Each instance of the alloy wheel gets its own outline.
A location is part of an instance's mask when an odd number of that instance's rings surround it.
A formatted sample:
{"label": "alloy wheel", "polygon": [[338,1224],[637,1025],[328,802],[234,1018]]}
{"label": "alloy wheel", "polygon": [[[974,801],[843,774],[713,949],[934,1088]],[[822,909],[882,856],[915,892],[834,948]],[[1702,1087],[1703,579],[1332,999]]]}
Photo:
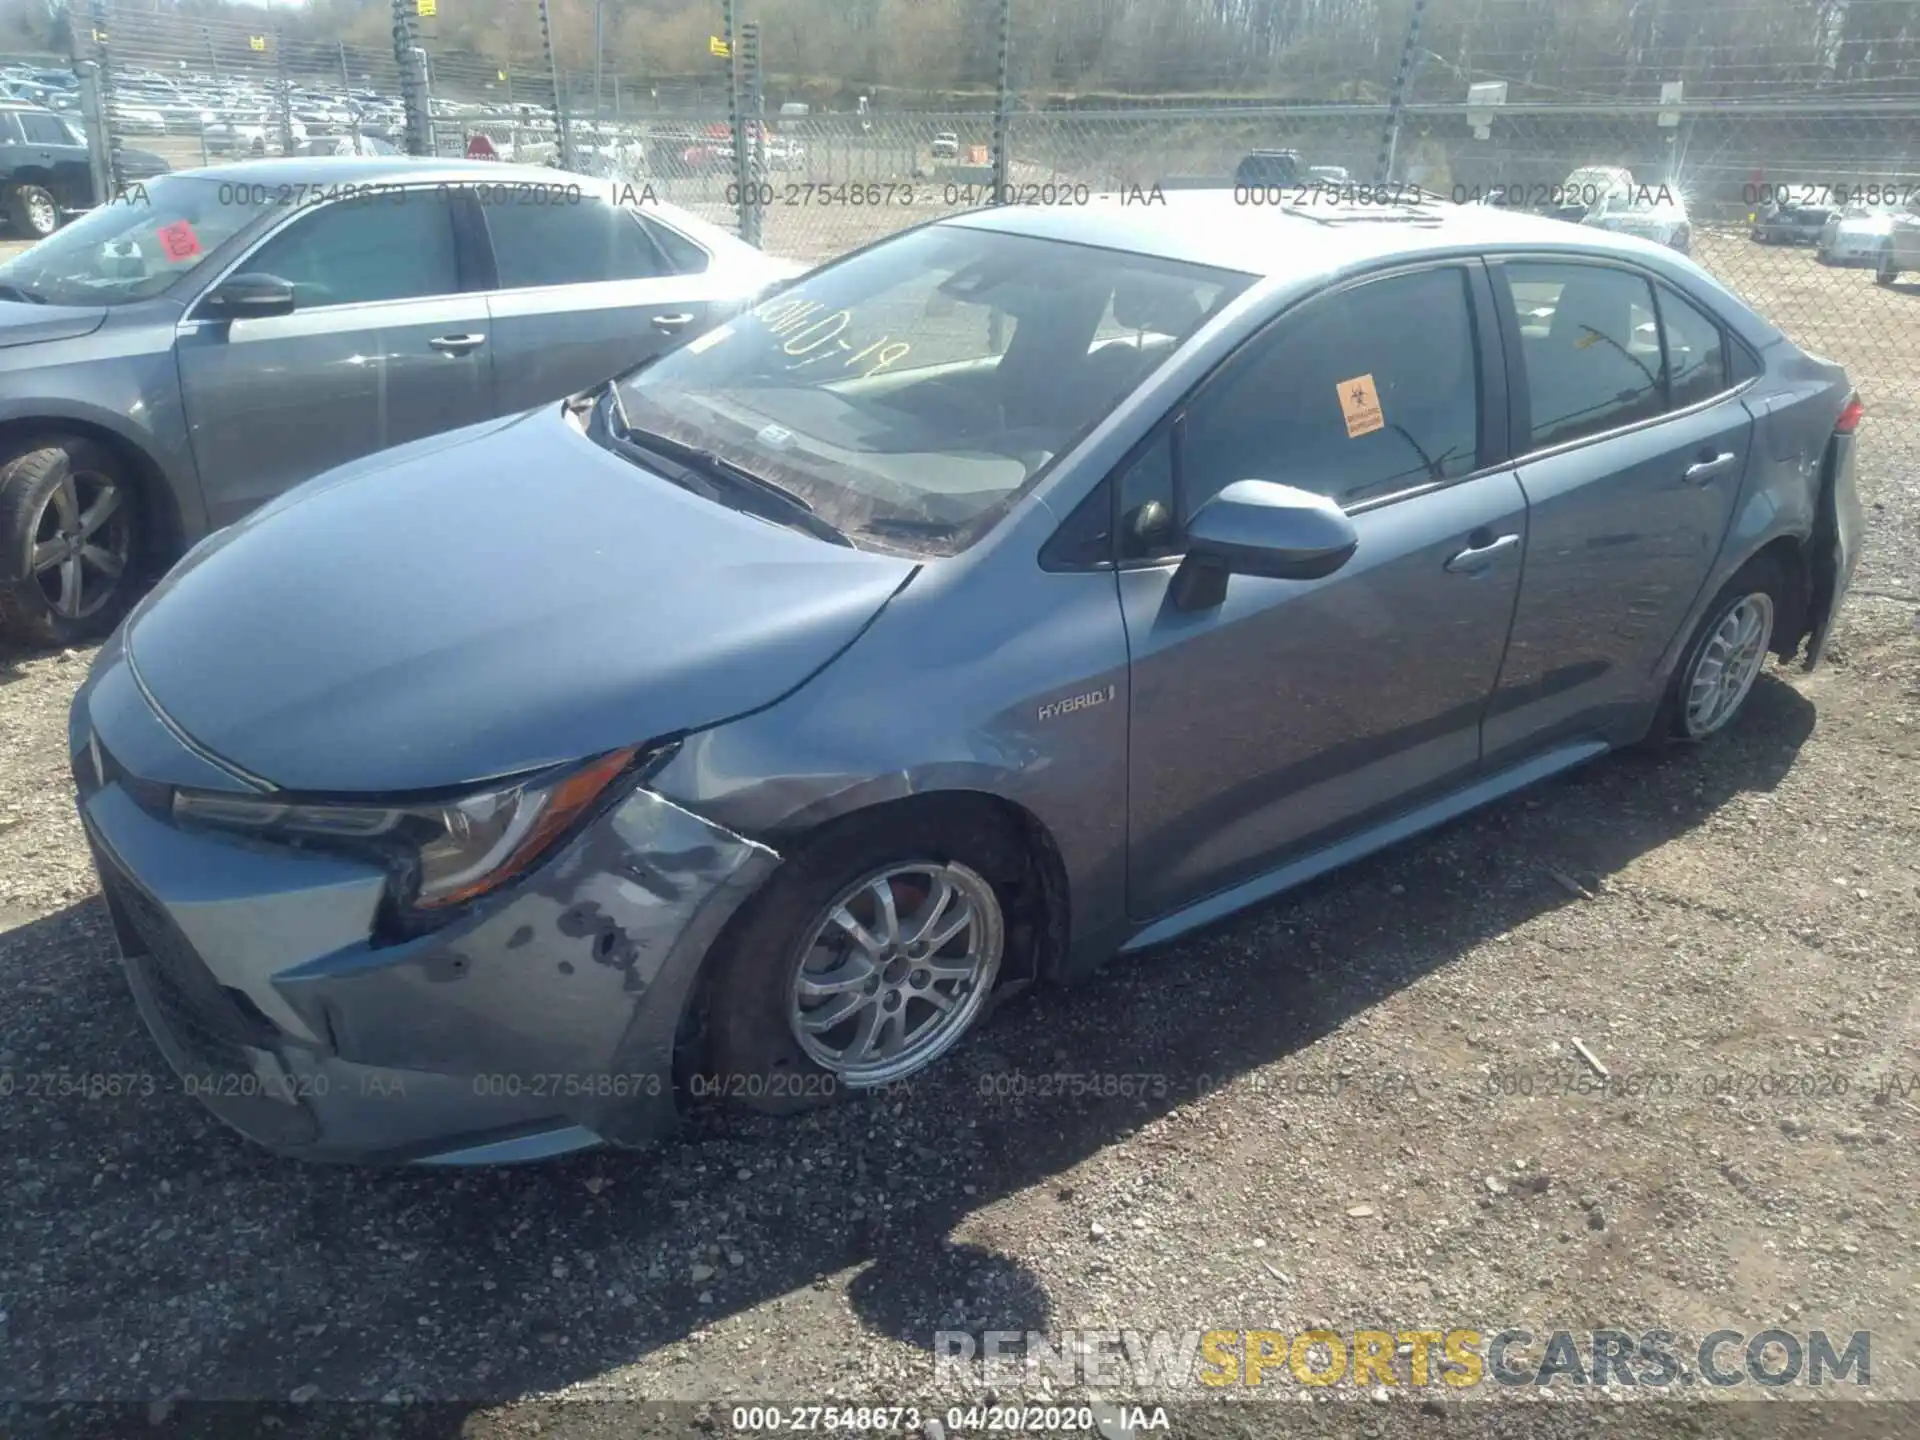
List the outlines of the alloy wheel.
{"label": "alloy wheel", "polygon": [[961,863],[921,861],[889,865],[848,886],[828,904],[799,949],[789,993],[788,1018],[793,1036],[808,1057],[852,1088],[894,1082],[926,1066],[957,1042],[979,1015],[997,975],[1004,944],[1004,919],[991,883]]}
{"label": "alloy wheel", "polygon": [[70,621],[85,619],[103,609],[113,597],[130,558],[132,535],[127,498],[117,482],[98,472],[82,471],[68,473],[48,497],[35,524],[30,570],[54,616]]}
{"label": "alloy wheel", "polygon": [[36,234],[45,237],[58,228],[58,211],[52,197],[41,191],[28,198],[27,212],[31,227]]}
{"label": "alloy wheel", "polygon": [[1699,650],[1687,685],[1683,721],[1688,738],[1703,739],[1724,727],[1740,708],[1763,667],[1774,619],[1774,606],[1771,596],[1762,591],[1746,595],[1727,610]]}

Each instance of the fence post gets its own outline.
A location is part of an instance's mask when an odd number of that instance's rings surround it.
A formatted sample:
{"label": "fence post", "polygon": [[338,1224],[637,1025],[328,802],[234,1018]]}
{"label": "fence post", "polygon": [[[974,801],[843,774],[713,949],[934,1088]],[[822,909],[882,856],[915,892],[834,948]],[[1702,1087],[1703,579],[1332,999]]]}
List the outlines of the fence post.
{"label": "fence post", "polygon": [[762,245],[764,212],[760,182],[767,173],[764,150],[764,108],[758,22],[746,21],[739,26],[740,71],[742,78],[742,107],[746,115],[747,147],[747,169],[751,184],[750,207],[743,213],[747,224],[742,231],[742,238],[755,247]]}
{"label": "fence post", "polygon": [[275,56],[276,82],[282,155],[293,155],[295,150],[292,131],[291,84],[285,50],[283,33],[276,27],[270,33],[270,42]]}
{"label": "fence post", "polygon": [[538,0],[542,39],[548,61],[554,96],[555,119],[560,165],[560,169],[574,169],[571,139],[566,100],[563,93],[554,44],[548,0]]}
{"label": "fence post", "polygon": [[203,27],[203,37],[206,47],[211,76],[217,81],[220,77],[219,68],[216,49],[210,27]]}
{"label": "fence post", "polygon": [[747,240],[756,220],[750,189],[744,109],[742,101],[741,54],[736,32],[734,0],[723,0],[723,41],[728,51],[728,120],[732,146],[735,201],[739,234],[743,240]]}
{"label": "fence post", "polygon": [[79,99],[86,126],[90,177],[95,205],[110,204],[116,193],[110,139],[99,64],[92,60],[76,60],[73,67],[78,80]]}
{"label": "fence post", "polygon": [[96,66],[97,98],[97,124],[90,127],[89,142],[90,162],[95,148],[104,149],[107,187],[102,200],[122,193],[124,187],[119,152],[112,130],[113,119],[112,110],[113,83],[110,59],[108,20],[105,0],[91,0],[89,11],[90,34]]}
{"label": "fence post", "polygon": [[1008,150],[1010,95],[1010,68],[1012,0],[1000,0],[999,13],[996,98],[992,142],[993,180],[993,203],[1002,203],[1010,188],[1010,158]]}
{"label": "fence post", "polygon": [[352,85],[344,42],[337,42],[337,49],[343,85],[343,91],[352,89]]}
{"label": "fence post", "polygon": [[419,52],[414,40],[412,0],[392,0],[392,34],[395,59],[399,70],[405,119],[405,150],[411,156],[427,156],[435,153],[429,104],[424,74],[419,62]]}
{"label": "fence post", "polygon": [[1405,97],[1418,57],[1418,43],[1426,0],[1414,0],[1408,31],[1390,95],[1388,116],[1376,168],[1375,185],[1382,186],[1388,184],[1391,178]]}

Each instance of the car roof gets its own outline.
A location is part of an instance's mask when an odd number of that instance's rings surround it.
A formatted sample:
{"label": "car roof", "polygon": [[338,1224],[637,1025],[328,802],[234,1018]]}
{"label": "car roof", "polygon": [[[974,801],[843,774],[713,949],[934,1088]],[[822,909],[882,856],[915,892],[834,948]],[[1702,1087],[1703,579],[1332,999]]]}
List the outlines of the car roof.
{"label": "car roof", "polygon": [[1495,207],[1430,201],[1416,205],[1370,205],[1350,202],[1262,205],[1237,202],[1233,189],[1167,191],[1143,204],[1139,198],[1095,200],[1083,206],[1005,206],[971,212],[945,222],[1133,252],[1264,277],[1293,276],[1346,269],[1364,263],[1458,249],[1535,248],[1646,255],[1645,244],[1550,218]]}
{"label": "car roof", "polygon": [[587,177],[539,166],[460,158],[414,157],[403,155],[366,156],[297,156],[256,159],[173,172],[179,176],[273,186],[301,184],[362,184],[379,182],[558,185],[565,186],[587,183]]}

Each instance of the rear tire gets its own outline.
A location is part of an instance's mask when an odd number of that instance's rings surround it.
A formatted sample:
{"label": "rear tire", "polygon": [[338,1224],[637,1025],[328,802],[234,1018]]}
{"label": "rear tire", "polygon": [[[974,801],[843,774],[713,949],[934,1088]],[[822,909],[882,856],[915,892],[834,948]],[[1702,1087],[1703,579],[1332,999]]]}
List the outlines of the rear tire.
{"label": "rear tire", "polygon": [[82,437],[42,437],[0,465],[0,555],[6,556],[4,574],[24,577],[11,583],[0,582],[0,633],[39,645],[59,647],[104,636],[120,621],[137,591],[136,571],[144,546],[140,498],[116,456],[104,446]]}
{"label": "rear tire", "polygon": [[20,184],[13,187],[8,197],[8,220],[15,233],[35,240],[44,239],[59,228],[60,218],[58,203],[52,193],[43,187],[31,184]]}
{"label": "rear tire", "polygon": [[1730,727],[1743,709],[1770,653],[1778,620],[1786,608],[1785,579],[1774,558],[1762,555],[1748,562],[1725,584],[1705,612],[1674,671],[1646,741],[1653,747],[1706,741]]}
{"label": "rear tire", "polygon": [[1892,286],[1898,278],[1899,271],[1895,267],[1893,249],[1890,243],[1881,248],[1877,258],[1874,278],[1876,284],[1886,288]]}
{"label": "rear tire", "polygon": [[[865,822],[855,818],[805,847],[781,866],[723,941],[706,994],[708,1047],[705,1091],[762,1114],[787,1114],[820,1107],[850,1089],[878,1088],[921,1072],[958,1044],[987,1012],[1006,949],[1010,886],[994,877],[1021,873],[1019,842],[989,809],[967,803]],[[834,915],[850,917],[873,944],[862,944]],[[895,1053],[861,1056],[862,1039]]]}

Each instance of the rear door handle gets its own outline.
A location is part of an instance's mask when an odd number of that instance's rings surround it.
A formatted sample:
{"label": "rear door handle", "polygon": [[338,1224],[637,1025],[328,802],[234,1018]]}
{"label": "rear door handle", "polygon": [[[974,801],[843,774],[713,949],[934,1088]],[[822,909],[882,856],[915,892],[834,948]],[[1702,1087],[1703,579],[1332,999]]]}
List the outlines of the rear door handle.
{"label": "rear door handle", "polygon": [[1686,482],[1693,484],[1707,484],[1734,465],[1737,457],[1734,452],[1722,452],[1709,458],[1703,459],[1688,467],[1684,475]]}
{"label": "rear door handle", "polygon": [[457,357],[468,353],[483,344],[486,338],[484,333],[464,333],[433,338],[429,342],[430,347],[437,351]]}
{"label": "rear door handle", "polygon": [[1517,533],[1500,536],[1481,546],[1466,549],[1454,555],[1445,562],[1444,568],[1449,572],[1476,575],[1485,572],[1499,555],[1520,545],[1522,539]]}
{"label": "rear door handle", "polygon": [[695,317],[690,313],[679,313],[667,315],[657,315],[652,318],[652,324],[656,329],[669,333],[680,330],[692,323]]}

